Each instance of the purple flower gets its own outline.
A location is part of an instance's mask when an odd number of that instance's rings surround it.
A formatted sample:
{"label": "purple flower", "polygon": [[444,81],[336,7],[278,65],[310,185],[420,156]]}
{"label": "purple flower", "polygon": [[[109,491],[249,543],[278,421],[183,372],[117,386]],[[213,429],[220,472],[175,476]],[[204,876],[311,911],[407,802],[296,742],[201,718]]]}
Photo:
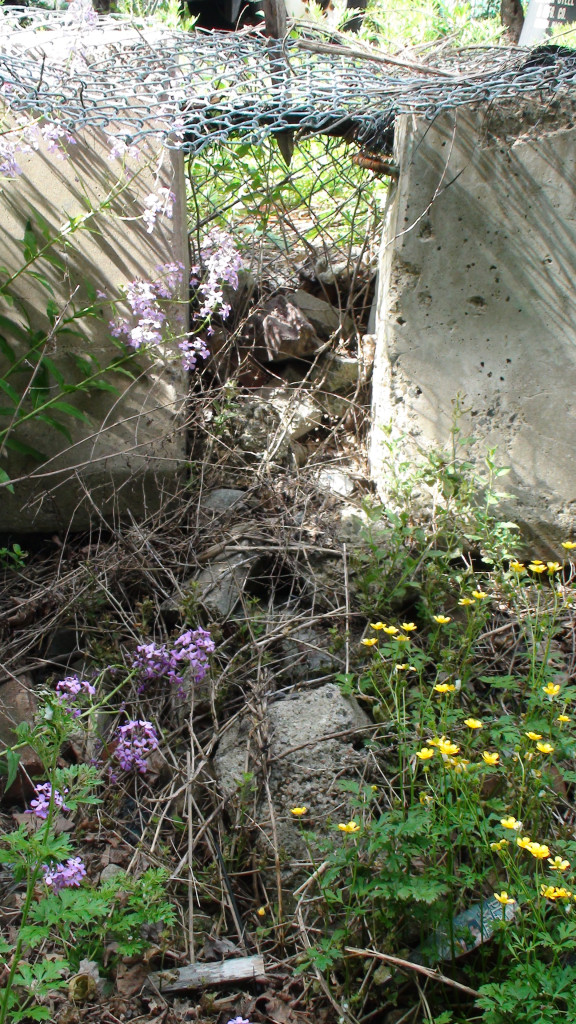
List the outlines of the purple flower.
{"label": "purple flower", "polygon": [[60,159],[64,159],[67,155],[66,149],[62,147],[62,141],[66,145],[75,144],[75,140],[69,132],[60,126],[49,122],[42,125],[40,129],[40,133],[47,146],[48,152],[57,155]]}
{"label": "purple flower", "polygon": [[193,631],[189,629],[175,639],[171,646],[165,644],[159,645],[153,642],[143,645],[139,645],[133,658],[132,666],[138,673],[144,685],[147,681],[165,679],[170,683],[182,687],[184,682],[183,670],[188,668],[197,683],[205,677],[209,667],[208,655],[216,649],[209,631],[199,628]]}
{"label": "purple flower", "polygon": [[67,9],[67,21],[72,27],[83,28],[95,28],[98,24],[98,15],[92,6],[91,0],[72,0]]}
{"label": "purple flower", "polygon": [[115,756],[124,770],[128,771],[135,768],[141,773],[145,773],[148,766],[147,756],[160,745],[154,726],[149,722],[141,720],[133,720],[118,729],[118,740],[115,752]]}
{"label": "purple flower", "polygon": [[60,704],[67,706],[69,710],[71,710],[74,717],[78,717],[81,713],[80,707],[72,708],[69,706],[77,703],[77,698],[87,695],[91,697],[95,695],[96,691],[95,687],[87,681],[79,679],[78,676],[71,676],[59,681],[56,685],[56,692],[58,695]]}
{"label": "purple flower", "polygon": [[86,875],[86,868],[80,856],[74,858],[69,858],[65,863],[59,863],[54,868],[47,865],[43,865],[44,880],[47,885],[52,887],[55,893],[66,887],[78,887],[83,879]]}
{"label": "purple flower", "polygon": [[[199,288],[203,301],[199,311],[199,318],[208,317],[217,310],[224,319],[229,315],[231,307],[225,302],[222,288],[223,284],[228,284],[235,290],[238,286],[238,273],[242,265],[242,259],[234,244],[232,236],[219,228],[214,228],[207,236],[200,250],[201,261],[204,268],[205,274]],[[197,268],[193,268],[193,274],[197,274]]]}
{"label": "purple flower", "polygon": [[142,218],[147,227],[147,233],[152,233],[157,219],[158,215],[163,215],[170,219],[172,218],[173,206],[176,200],[176,196],[171,190],[164,186],[160,186],[155,192],[150,194],[143,200],[145,208]]}
{"label": "purple flower", "polygon": [[[45,820],[48,816],[51,799],[55,808],[68,811],[70,809],[65,805],[63,796],[57,790],[53,790],[50,783],[35,785],[36,798],[31,801],[30,808],[26,813],[35,815],[40,818]],[[69,791],[65,790],[65,794]]]}
{"label": "purple flower", "polygon": [[189,335],[179,342],[178,346],[182,353],[182,365],[185,370],[192,371],[196,368],[198,356],[204,359],[209,358],[210,352],[204,339],[198,336],[194,337]]}
{"label": "purple flower", "polygon": [[237,1017],[228,1021],[228,1024],[250,1024],[252,1023],[248,1020],[250,1019],[245,1019],[240,1016]]}

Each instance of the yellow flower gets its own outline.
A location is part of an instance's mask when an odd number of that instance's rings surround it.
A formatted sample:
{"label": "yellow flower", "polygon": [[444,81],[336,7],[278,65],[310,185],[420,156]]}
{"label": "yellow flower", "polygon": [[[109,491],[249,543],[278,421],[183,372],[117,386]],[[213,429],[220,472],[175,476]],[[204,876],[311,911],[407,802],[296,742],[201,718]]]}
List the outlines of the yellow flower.
{"label": "yellow flower", "polygon": [[429,759],[434,756],[434,749],[427,747],[420,748],[422,749],[415,754],[420,760],[424,761]]}
{"label": "yellow flower", "polygon": [[500,822],[503,827],[513,830],[520,831],[522,827],[522,822],[517,820],[514,816],[509,816],[504,818]]}
{"label": "yellow flower", "polygon": [[406,663],[402,663],[400,664],[396,664],[395,667],[395,671],[404,671],[408,670],[410,666]]}
{"label": "yellow flower", "polygon": [[442,755],[448,756],[452,756],[459,753],[460,748],[455,744],[449,740],[445,737],[443,737],[438,741],[437,745]]}
{"label": "yellow flower", "polygon": [[530,731],[525,733],[526,736],[531,740],[535,741],[540,740],[542,739],[542,735],[532,731]]}
{"label": "yellow flower", "polygon": [[362,640],[361,639],[361,644],[368,647],[374,646],[374,645],[378,643],[377,638],[366,638]]}
{"label": "yellow flower", "polygon": [[562,887],[549,886],[542,883],[540,891],[542,896],[549,899],[554,900],[558,899],[569,898],[572,896],[572,892]]}
{"label": "yellow flower", "polygon": [[[436,737],[435,738],[427,740],[427,742],[428,746],[435,747],[439,747],[441,740],[440,738]],[[442,740],[446,739],[442,736]]]}
{"label": "yellow flower", "polygon": [[395,641],[399,643],[406,643],[410,642],[410,637],[402,635],[399,635],[395,637]]}
{"label": "yellow flower", "polygon": [[490,843],[490,849],[496,851],[500,851],[509,845],[509,841],[507,839],[503,839],[498,842],[494,842]]}
{"label": "yellow flower", "polygon": [[257,915],[261,917],[265,916],[266,912],[266,908],[265,906],[261,906],[256,910]]}
{"label": "yellow flower", "polygon": [[440,614],[441,615],[433,615],[433,620],[439,624],[446,624],[452,621],[451,617]]}
{"label": "yellow flower", "polygon": [[475,604],[474,600],[470,598],[466,597],[464,597],[457,602],[461,606],[470,606]]}
{"label": "yellow flower", "polygon": [[542,573],[546,571],[546,566],[543,564],[537,562],[533,562],[529,564],[528,568],[532,571],[536,573]]}
{"label": "yellow flower", "polygon": [[527,836],[517,839],[517,845],[522,849],[529,849],[533,841]]}
{"label": "yellow flower", "polygon": [[360,827],[355,821],[351,821],[346,824],[342,823],[338,824],[338,829],[344,832],[349,834],[354,833],[360,831]]}
{"label": "yellow flower", "polygon": [[480,729],[484,727],[482,721],[472,717],[465,719],[464,723],[467,727],[473,730]]}
{"label": "yellow flower", "polygon": [[565,550],[570,551],[576,549],[576,542],[568,541],[564,542],[563,541],[561,545]]}
{"label": "yellow flower", "polygon": [[570,716],[564,715],[566,714],[562,714],[557,717],[557,722],[562,723],[569,723],[571,720]]}
{"label": "yellow flower", "polygon": [[429,793],[421,792],[419,796],[419,801],[422,806],[427,806],[433,804],[433,798]]}
{"label": "yellow flower", "polygon": [[559,871],[563,872],[570,867],[570,863],[567,859],[563,859],[559,856],[555,856],[554,858],[549,858],[548,861],[551,870]]}
{"label": "yellow flower", "polygon": [[547,742],[538,742],[536,745],[539,751],[544,754],[548,754],[552,753],[555,749],[553,745]]}
{"label": "yellow flower", "polygon": [[447,683],[437,683],[433,688],[436,692],[443,694],[449,692],[455,691],[455,685]]}
{"label": "yellow flower", "polygon": [[298,817],[302,816],[306,814],[308,809],[305,805],[301,807],[295,807],[291,809],[290,813],[295,816]]}
{"label": "yellow flower", "polygon": [[482,600],[488,598],[488,594],[479,590],[476,590],[472,592],[474,598],[478,600]]}
{"label": "yellow flower", "polygon": [[397,627],[393,626],[383,626],[383,631],[387,634],[392,636],[393,635],[397,634],[399,631]]}
{"label": "yellow flower", "polygon": [[500,904],[504,906],[514,904],[515,900],[509,897],[507,891],[503,891],[500,893],[494,893],[494,897]]}
{"label": "yellow flower", "polygon": [[451,757],[448,762],[450,766],[454,768],[455,772],[458,774],[465,772],[470,762],[469,760],[462,758],[455,758]]}
{"label": "yellow flower", "polygon": [[550,856],[550,852],[549,847],[545,844],[541,844],[536,842],[532,842],[526,847],[533,856],[537,859],[542,860]]}
{"label": "yellow flower", "polygon": [[557,696],[560,692],[561,688],[560,684],[548,683],[546,686],[542,687],[543,692],[547,695],[551,697]]}
{"label": "yellow flower", "polygon": [[405,622],[403,623],[402,624],[402,629],[406,632],[411,632],[416,630],[417,628],[416,624],[413,622]]}
{"label": "yellow flower", "polygon": [[370,786],[372,792],[377,792],[378,790],[378,786],[373,784],[371,787]]}
{"label": "yellow flower", "polygon": [[376,622],[378,623],[370,623],[370,627],[374,630],[381,630],[385,628],[385,624],[381,622]]}
{"label": "yellow flower", "polygon": [[547,564],[548,573],[552,574],[561,570],[561,564],[556,561],[549,561],[545,564]]}
{"label": "yellow flower", "polygon": [[520,573],[525,572],[525,564],[515,561],[510,563],[510,568],[513,572]]}
{"label": "yellow flower", "polygon": [[532,560],[532,564],[540,565],[544,564],[542,561],[542,560],[536,558]]}
{"label": "yellow flower", "polygon": [[482,758],[487,765],[493,766],[498,764],[500,756],[498,752],[492,752],[484,751],[482,754]]}

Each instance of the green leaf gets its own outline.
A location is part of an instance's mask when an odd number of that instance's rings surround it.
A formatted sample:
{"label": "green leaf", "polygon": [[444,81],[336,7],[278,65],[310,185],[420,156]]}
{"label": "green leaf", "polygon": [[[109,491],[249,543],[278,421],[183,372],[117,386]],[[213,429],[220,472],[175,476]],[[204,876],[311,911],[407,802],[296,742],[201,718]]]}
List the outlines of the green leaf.
{"label": "green leaf", "polygon": [[32,270],[28,270],[26,275],[33,278],[43,285],[50,294],[55,295],[54,290],[52,286],[45,276],[45,275],[37,271]]}
{"label": "green leaf", "polygon": [[50,372],[60,387],[66,387],[65,379],[62,373],[50,357],[43,356],[42,359],[43,364]]}
{"label": "green leaf", "polygon": [[67,402],[60,400],[51,403],[50,409],[62,412],[79,420],[90,426],[92,425],[88,416],[76,407]]}
{"label": "green leaf", "polygon": [[29,456],[40,462],[44,461],[47,456],[37,449],[23,442],[16,438],[9,436],[2,441],[3,445],[7,448],[25,456]]}
{"label": "green leaf", "polygon": [[19,404],[20,396],[14,387],[7,382],[4,378],[0,377],[0,388],[10,399],[15,407]]}
{"label": "green leaf", "polygon": [[6,748],[5,755],[7,770],[6,789],[10,789],[16,778],[20,761],[18,753],[10,748]]}
{"label": "green leaf", "polygon": [[34,259],[38,254],[38,245],[36,237],[33,230],[33,225],[31,219],[26,222],[25,232],[23,241],[25,257],[27,260]]}
{"label": "green leaf", "polygon": [[0,485],[5,485],[7,490],[11,493],[14,493],[14,486],[10,481],[10,477],[6,471],[0,467]]}
{"label": "green leaf", "polygon": [[0,314],[0,327],[4,329],[8,334],[12,333],[16,337],[26,342],[30,342],[30,336],[28,331],[19,323],[4,315]]}
{"label": "green leaf", "polygon": [[11,365],[16,362],[16,356],[12,348],[5,338],[0,334],[0,352],[4,354],[4,355]]}

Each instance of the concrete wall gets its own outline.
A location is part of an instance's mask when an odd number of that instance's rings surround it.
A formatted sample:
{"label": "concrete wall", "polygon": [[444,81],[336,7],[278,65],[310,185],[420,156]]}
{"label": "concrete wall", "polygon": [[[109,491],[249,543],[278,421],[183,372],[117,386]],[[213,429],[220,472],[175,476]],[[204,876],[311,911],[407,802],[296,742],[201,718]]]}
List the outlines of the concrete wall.
{"label": "concrete wall", "polygon": [[[24,274],[12,285],[35,328],[47,329],[46,302],[51,296],[64,315],[90,301],[87,284],[113,298],[120,298],[122,287],[134,279],[155,280],[158,265],[180,260],[185,266],[184,280],[176,301],[168,306],[168,325],[180,337],[188,325],[187,288],[189,269],[183,155],[163,150],[157,141],[143,144],[139,161],[128,161],[127,175],[119,161],[109,160],[110,142],[100,131],[82,132],[75,145],[68,146],[68,159],[60,159],[43,144],[37,152],[17,156],[23,173],[15,180],[0,179],[0,262],[11,274],[22,265],[22,241],[27,219],[33,222],[38,240],[43,244],[37,213],[56,235],[68,218],[84,215],[89,207],[96,210],[110,196],[108,207],[89,217],[84,228],[75,231],[52,247],[63,265],[61,270],[40,259],[34,269],[46,275],[53,295],[35,279]],[[108,379],[120,390],[117,396],[100,390],[65,398],[88,415],[90,426],[66,416],[58,416],[72,432],[72,445],[57,431],[37,422],[16,436],[48,454],[48,461],[40,467],[33,460],[12,454],[1,463],[13,478],[29,477],[16,484],[14,495],[0,488],[0,529],[39,530],[85,526],[100,513],[110,517],[128,509],[138,515],[154,509],[178,485],[187,454],[182,423],[188,379],[173,356],[175,345],[157,357],[141,356],[132,367],[137,377],[133,382],[118,374]],[[60,335],[47,351],[68,381],[79,378],[70,353],[91,353],[104,366],[119,354],[107,326],[114,313],[104,301],[98,311],[102,317],[78,320],[79,337]],[[160,215],[152,234],[141,220],[145,197],[161,186],[168,186],[177,196],[172,219]],[[15,316],[0,296],[0,312]],[[19,355],[26,345],[15,341]]]}
{"label": "concrete wall", "polygon": [[371,461],[373,474],[383,494],[386,489],[386,452],[381,443],[382,427],[391,424],[397,437],[406,432],[405,450],[444,444],[449,437],[454,399],[460,394],[465,410],[461,429],[474,437],[473,454],[481,461],[490,447],[498,446],[497,461],[513,468],[505,484],[518,498],[510,510],[516,521],[551,539],[572,530],[576,503],[576,287],[576,129],[561,126],[571,122],[565,111],[540,117],[534,110],[525,118],[518,107],[508,112],[458,110],[443,113],[430,123],[402,116],[397,134],[398,184],[391,189],[383,237],[378,304]]}

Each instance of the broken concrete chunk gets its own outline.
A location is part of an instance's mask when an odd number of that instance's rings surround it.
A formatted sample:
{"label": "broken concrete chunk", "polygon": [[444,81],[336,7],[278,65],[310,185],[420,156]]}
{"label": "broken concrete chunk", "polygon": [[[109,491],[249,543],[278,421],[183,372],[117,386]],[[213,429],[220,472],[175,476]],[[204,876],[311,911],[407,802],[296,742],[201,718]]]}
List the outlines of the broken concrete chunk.
{"label": "broken concrete chunk", "polygon": [[312,356],[319,348],[319,340],[311,323],[301,311],[297,304],[282,295],[278,295],[253,312],[246,322],[243,335],[253,344],[256,357],[263,361],[272,362],[292,358],[306,358]]}
{"label": "broken concrete chunk", "polygon": [[[330,683],[315,690],[269,704],[263,720],[257,721],[248,714],[225,734],[214,760],[215,771],[223,791],[229,795],[235,794],[246,770],[246,749],[250,750],[254,758],[249,763],[249,770],[253,770],[259,761],[258,733],[267,739],[270,789],[279,846],[286,856],[299,859],[306,853],[298,826],[290,812],[293,806],[306,806],[308,810],[307,821],[320,830],[330,821],[347,820],[348,808],[346,798],[340,787],[340,781],[356,777],[364,762],[364,754],[353,746],[353,740],[369,736],[370,720],[354,699],[343,696],[337,685]],[[269,810],[264,797],[257,811],[263,843],[272,848],[274,842]]]}
{"label": "broken concrete chunk", "polygon": [[297,306],[311,324],[320,338],[327,339],[340,330],[343,336],[348,337],[354,333],[354,325],[350,316],[344,313],[322,299],[316,297],[303,290],[299,289],[287,297],[289,301]]}

